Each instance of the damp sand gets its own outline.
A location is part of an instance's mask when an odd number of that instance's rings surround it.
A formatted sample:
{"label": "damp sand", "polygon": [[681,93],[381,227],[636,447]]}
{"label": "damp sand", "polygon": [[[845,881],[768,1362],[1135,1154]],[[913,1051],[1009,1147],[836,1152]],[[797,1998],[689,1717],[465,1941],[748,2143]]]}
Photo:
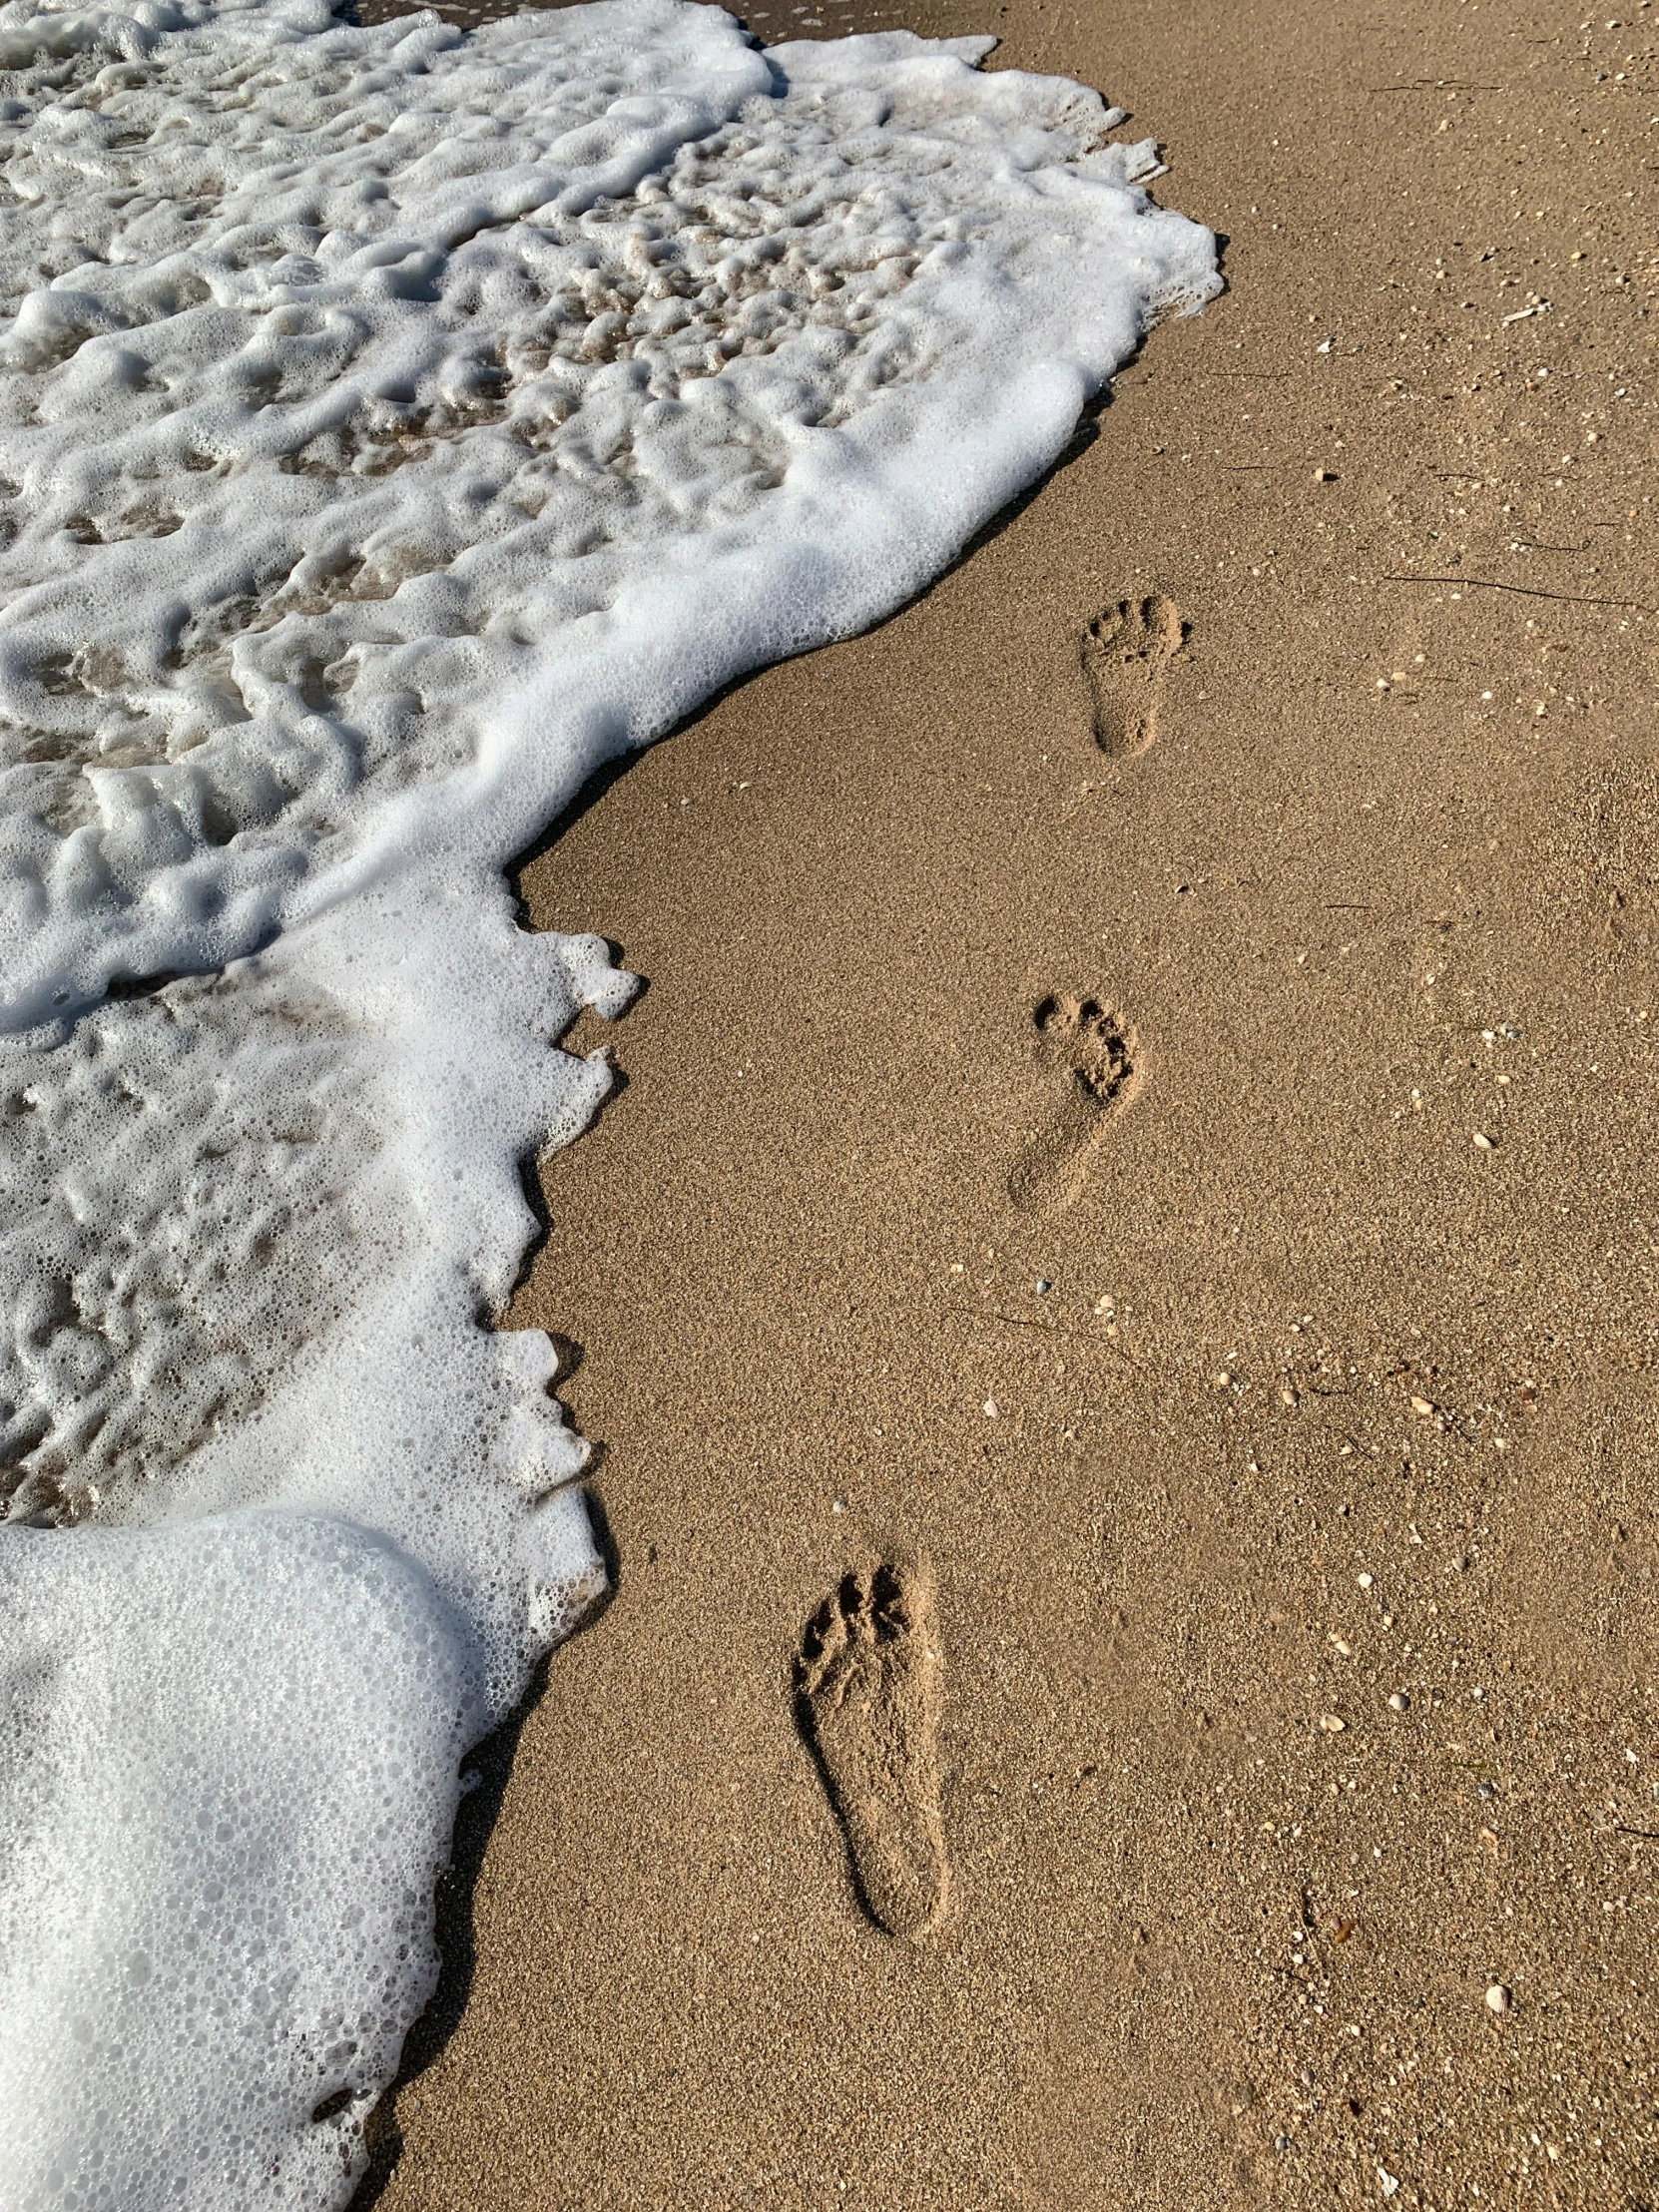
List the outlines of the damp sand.
{"label": "damp sand", "polygon": [[[1650,32],[1514,8],[1010,5],[916,7],[917,30],[1001,33],[1001,61],[1094,83],[1175,152],[1166,198],[1226,236],[1227,297],[1155,335],[1077,451],[942,582],[878,631],[752,679],[598,795],[521,876],[538,924],[607,931],[650,986],[609,1039],[626,1086],[544,1176],[550,1231],[515,1312],[567,1340],[563,1395],[591,1438],[621,1578],[611,1607],[555,1659],[512,1752],[497,1744],[447,1907],[449,1975],[397,2098],[384,2207],[813,2208],[1472,2201],[1535,2186],[1566,2206],[1612,2201],[1653,2167],[1652,1402],[1659,790],[1652,749],[1651,241],[1640,229]],[[842,1581],[922,1558],[936,1643],[938,1823],[950,1879],[936,1927],[898,1939],[874,1924],[799,1703],[804,1639]],[[841,9],[825,35],[890,20]]]}

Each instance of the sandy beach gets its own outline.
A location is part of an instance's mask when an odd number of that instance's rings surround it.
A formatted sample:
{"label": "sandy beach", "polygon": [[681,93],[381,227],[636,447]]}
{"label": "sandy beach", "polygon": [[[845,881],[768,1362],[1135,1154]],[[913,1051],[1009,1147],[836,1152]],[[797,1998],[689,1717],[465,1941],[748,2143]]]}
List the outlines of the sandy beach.
{"label": "sandy beach", "polygon": [[[876,631],[755,677],[605,786],[522,865],[530,921],[608,935],[649,987],[614,1028],[584,1015],[570,1048],[608,1045],[622,1082],[585,1138],[542,1164],[548,1233],[507,1322],[555,1332],[615,1557],[614,1601],[554,1659],[520,1728],[486,1748],[444,1911],[448,1979],[412,2044],[367,2200],[391,2212],[686,2212],[1464,2203],[1638,2207],[1659,2187],[1653,1926],[1659,1771],[1653,1692],[1659,785],[1654,756],[1652,11],[1589,23],[1535,1],[1279,7],[918,0],[903,9],[827,8],[822,36],[893,26],[1002,40],[989,66],[1060,72],[1097,87],[1168,151],[1167,200],[1225,237],[1226,295],[1155,332],[1060,467],[922,598]],[[919,1934],[883,1931],[854,1882],[848,1790],[804,1704],[839,1592],[829,1631],[890,1637],[888,1779],[921,1843]],[[777,8],[747,18],[769,42],[802,27]]]}

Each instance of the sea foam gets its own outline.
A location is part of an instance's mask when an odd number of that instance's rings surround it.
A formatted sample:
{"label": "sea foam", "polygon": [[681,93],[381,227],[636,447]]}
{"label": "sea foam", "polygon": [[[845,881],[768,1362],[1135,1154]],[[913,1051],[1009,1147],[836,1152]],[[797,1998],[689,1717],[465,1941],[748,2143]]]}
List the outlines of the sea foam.
{"label": "sea foam", "polygon": [[525,934],[500,871],[605,762],[662,734],[733,677],[889,613],[1062,450],[1083,407],[1156,317],[1216,289],[1211,235],[1146,199],[1156,148],[1111,139],[1120,117],[1073,83],[977,69],[989,39],[928,44],[902,33],[758,51],[719,10],[643,0],[524,15],[466,36],[430,17],[356,29],[311,0],[150,0],[106,10],[9,2],[0,14],[0,2168],[19,2207],[319,2207],[345,2202],[363,2166],[362,2122],[433,1982],[432,1890],[453,1823],[460,1760],[604,1587],[546,1337],[494,1331],[533,1233],[520,1162],[581,1132],[610,1078],[555,1045],[583,1004],[614,1016],[635,987],[598,938]]}

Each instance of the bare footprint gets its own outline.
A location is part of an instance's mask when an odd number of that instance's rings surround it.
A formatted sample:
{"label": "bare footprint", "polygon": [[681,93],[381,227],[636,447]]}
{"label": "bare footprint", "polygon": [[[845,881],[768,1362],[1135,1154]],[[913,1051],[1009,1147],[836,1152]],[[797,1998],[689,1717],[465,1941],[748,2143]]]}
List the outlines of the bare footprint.
{"label": "bare footprint", "polygon": [[931,1588],[924,1574],[885,1562],[868,1571],[847,1573],[807,1629],[797,1671],[798,1708],[804,1733],[815,1749],[848,1847],[858,1896],[876,1925],[895,1936],[921,1936],[936,1927],[946,1901],[948,1874],[939,1809],[938,1742],[941,1664],[933,1621]]}
{"label": "bare footprint", "polygon": [[1009,1195],[1027,1211],[1074,1197],[1086,1171],[1088,1157],[1110,1115],[1132,1095],[1137,1079],[1133,1034],[1095,998],[1052,992],[1037,1004],[1032,1015],[1040,1055],[1060,1073],[1059,1091],[1051,1117],[1019,1155],[1008,1178]]}
{"label": "bare footprint", "polygon": [[1154,742],[1167,665],[1183,648],[1188,631],[1174,603],[1157,593],[1141,599],[1121,601],[1088,626],[1080,641],[1081,661],[1091,696],[1094,739],[1103,752],[1115,756],[1138,755]]}

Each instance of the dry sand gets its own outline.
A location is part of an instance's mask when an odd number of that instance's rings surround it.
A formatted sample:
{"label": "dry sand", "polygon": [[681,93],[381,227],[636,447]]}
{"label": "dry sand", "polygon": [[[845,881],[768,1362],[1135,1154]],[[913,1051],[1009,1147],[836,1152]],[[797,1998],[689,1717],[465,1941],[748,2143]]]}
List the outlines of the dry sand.
{"label": "dry sand", "polygon": [[[1226,234],[1227,297],[1154,335],[1075,454],[936,588],[877,632],[756,678],[626,772],[523,869],[535,923],[607,930],[651,987],[609,1039],[627,1083],[580,1146],[545,1163],[548,1239],[512,1317],[571,1340],[567,1402],[608,1452],[596,1480],[621,1564],[616,1600],[554,1663],[516,1742],[489,1747],[444,1913],[451,1972],[394,2104],[384,2212],[1083,2208],[1375,2202],[1638,2207],[1659,2187],[1654,1950],[1659,1762],[1654,1703],[1659,854],[1652,448],[1654,32],[1538,5],[920,0],[904,11],[827,8],[824,29],[997,30],[1001,65],[1061,70],[1100,87],[1170,148],[1169,201]],[[861,1739],[816,1759],[798,1689],[822,1690],[822,1635],[864,1637]],[[861,1908],[837,1807],[917,1874],[895,1938]],[[881,1628],[876,1566],[916,1602]]]}

